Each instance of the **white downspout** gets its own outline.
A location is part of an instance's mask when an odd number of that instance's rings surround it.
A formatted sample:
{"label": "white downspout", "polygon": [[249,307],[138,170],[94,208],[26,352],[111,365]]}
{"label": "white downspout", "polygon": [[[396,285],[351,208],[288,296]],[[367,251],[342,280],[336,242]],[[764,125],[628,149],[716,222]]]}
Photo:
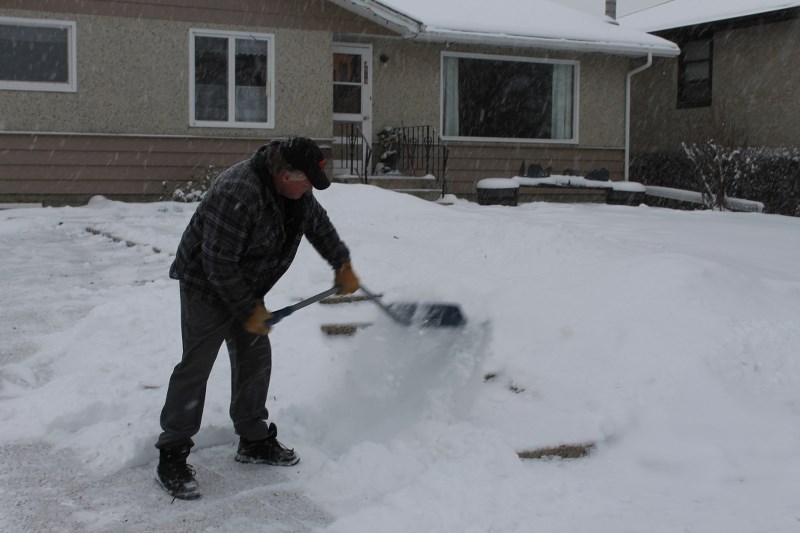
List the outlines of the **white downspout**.
{"label": "white downspout", "polygon": [[628,72],[626,78],[625,114],[625,144],[624,167],[624,181],[629,181],[630,142],[630,113],[631,99],[631,80],[632,76],[648,68],[652,65],[653,59],[652,53],[648,53],[647,59],[646,63]]}

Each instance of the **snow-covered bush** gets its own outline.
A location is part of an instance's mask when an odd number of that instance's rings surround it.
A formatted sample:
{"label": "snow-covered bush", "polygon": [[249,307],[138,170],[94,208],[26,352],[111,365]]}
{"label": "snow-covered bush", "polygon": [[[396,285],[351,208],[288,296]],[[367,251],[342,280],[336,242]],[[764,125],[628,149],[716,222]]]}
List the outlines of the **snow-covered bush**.
{"label": "snow-covered bush", "polygon": [[745,158],[743,150],[738,148],[730,148],[718,145],[714,140],[710,140],[703,145],[683,143],[682,147],[686,157],[690,162],[700,186],[700,191],[706,208],[724,210],[725,196],[735,196],[734,191],[737,181],[742,177],[745,164]]}
{"label": "snow-covered bush", "polygon": [[214,166],[207,166],[202,169],[196,179],[176,185],[172,189],[167,182],[162,182],[163,190],[160,200],[169,200],[179,202],[197,202],[201,200],[203,196],[219,173]]}
{"label": "snow-covered bush", "polygon": [[766,147],[730,148],[714,144],[712,149],[707,142],[705,146],[689,145],[683,150],[669,153],[640,154],[631,159],[631,179],[647,185],[684,189],[708,194],[710,188],[710,198],[716,199],[717,191],[721,190],[729,196],[762,202],[766,213],[800,216],[800,148],[789,147],[777,148]]}

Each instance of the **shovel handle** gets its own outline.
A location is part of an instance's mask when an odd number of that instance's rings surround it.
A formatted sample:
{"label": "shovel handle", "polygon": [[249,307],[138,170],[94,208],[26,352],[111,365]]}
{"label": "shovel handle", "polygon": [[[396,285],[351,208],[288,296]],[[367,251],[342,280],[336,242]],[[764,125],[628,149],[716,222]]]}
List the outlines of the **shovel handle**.
{"label": "shovel handle", "polygon": [[292,314],[296,311],[319,301],[340,291],[340,287],[337,285],[327,290],[294,304],[277,310],[272,313],[272,317],[264,322],[267,326],[271,327]]}

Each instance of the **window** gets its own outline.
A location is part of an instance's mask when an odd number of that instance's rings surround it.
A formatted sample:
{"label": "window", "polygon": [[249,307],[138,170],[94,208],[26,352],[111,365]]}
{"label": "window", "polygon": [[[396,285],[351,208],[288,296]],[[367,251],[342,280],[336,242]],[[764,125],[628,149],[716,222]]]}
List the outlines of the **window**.
{"label": "window", "polygon": [[51,91],[72,92],[76,91],[75,22],[40,19],[28,19],[0,17],[0,89],[39,91]]}
{"label": "window", "polygon": [[273,36],[269,34],[191,30],[190,35],[190,108],[190,126],[222,127],[274,128],[274,53]]}
{"label": "window", "polygon": [[577,118],[576,114],[578,63],[573,61],[552,61],[513,57],[444,53],[442,57],[442,128],[445,138],[472,138],[488,140],[526,140],[568,142],[577,142]]}
{"label": "window", "polygon": [[333,113],[361,114],[362,102],[362,54],[333,53]]}
{"label": "window", "polygon": [[679,60],[678,107],[702,107],[711,105],[712,96],[711,85],[712,63],[712,37],[691,40],[683,44]]}

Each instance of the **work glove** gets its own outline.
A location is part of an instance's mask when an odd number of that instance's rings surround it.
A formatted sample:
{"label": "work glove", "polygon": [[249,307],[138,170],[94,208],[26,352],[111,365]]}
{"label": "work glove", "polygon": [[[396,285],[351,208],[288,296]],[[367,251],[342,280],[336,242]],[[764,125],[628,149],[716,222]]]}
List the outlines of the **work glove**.
{"label": "work glove", "polygon": [[251,334],[265,336],[270,333],[271,329],[265,322],[274,316],[273,314],[265,308],[263,302],[258,302],[253,313],[246,319],[243,325],[244,330]]}
{"label": "work glove", "polygon": [[334,285],[340,288],[338,295],[345,295],[355,293],[360,287],[360,282],[353,269],[350,261],[346,261],[342,266],[335,270],[335,274]]}

